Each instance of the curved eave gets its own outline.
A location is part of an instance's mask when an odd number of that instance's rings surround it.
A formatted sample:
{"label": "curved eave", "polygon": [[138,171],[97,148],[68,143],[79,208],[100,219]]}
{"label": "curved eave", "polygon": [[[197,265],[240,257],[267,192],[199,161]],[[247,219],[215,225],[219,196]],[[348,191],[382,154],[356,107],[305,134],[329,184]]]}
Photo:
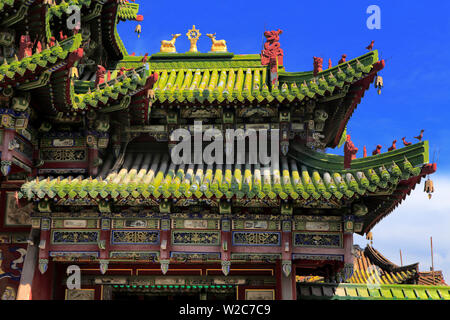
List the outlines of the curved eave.
{"label": "curved eave", "polygon": [[381,208],[374,211],[372,219],[366,220],[364,225],[363,230],[360,234],[362,235],[369,232],[377,224],[383,219],[391,213],[405,200],[408,195],[410,195],[411,191],[415,189],[416,185],[420,184],[422,178],[426,177],[427,175],[432,174],[437,170],[437,166],[434,162],[433,164],[427,164],[422,166],[420,174],[405,180],[400,181],[396,189],[393,194],[383,201]]}
{"label": "curved eave", "polygon": [[[160,199],[218,198],[231,199],[235,198],[267,200],[272,199],[291,199],[303,204],[309,201],[318,201],[340,203],[340,199],[352,201],[364,197],[371,197],[374,193],[379,192],[391,194],[393,189],[406,179],[413,179],[421,173],[421,168],[414,168],[406,156],[411,149],[416,149],[416,153],[424,153],[421,149],[409,147],[402,151],[401,161],[393,162],[389,156],[384,163],[382,158],[371,167],[366,165],[364,169],[349,171],[343,169],[343,161],[339,170],[331,169],[326,160],[322,159],[320,165],[312,163],[311,159],[320,157],[318,153],[312,152],[308,159],[305,155],[298,159],[294,156],[289,159],[282,156],[278,168],[274,167],[269,170],[257,169],[244,165],[232,165],[213,168],[199,167],[195,170],[182,165],[176,165],[171,162],[168,155],[141,151],[128,153],[124,164],[118,162],[117,166],[101,168],[102,176],[97,179],[71,180],[36,180],[23,185],[22,194],[28,199],[61,198],[82,199],[86,197],[102,199]],[[148,169],[133,168],[129,166],[132,162],[148,158],[144,164]],[[377,218],[367,214],[363,219],[367,219]],[[109,159],[105,163],[113,164],[114,159]],[[424,142],[420,144],[424,147],[428,143]],[[330,154],[322,157],[335,157]],[[411,159],[418,159],[412,155]]]}
{"label": "curved eave", "polygon": [[65,40],[56,45],[44,50],[40,53],[36,53],[31,56],[25,57],[19,61],[14,61],[0,66],[0,87],[14,86],[18,84],[20,89],[25,90],[33,89],[46,83],[49,79],[49,77],[44,77],[46,72],[49,74],[63,67],[67,64],[67,59],[70,53],[81,47],[82,42],[80,33]]}
{"label": "curved eave", "polygon": [[307,149],[293,143],[290,146],[293,156],[300,160],[309,167],[322,171],[352,172],[366,170],[370,168],[375,168],[385,166],[390,166],[394,162],[402,162],[406,157],[413,167],[421,166],[429,163],[429,145],[428,141],[422,141],[422,142],[377,155],[363,158],[358,158],[351,161],[351,169],[344,169],[344,157],[337,155],[316,152],[310,149]]}
{"label": "curved eave", "polygon": [[372,263],[378,266],[384,270],[390,272],[398,272],[413,271],[418,272],[418,267],[419,263],[415,263],[410,265],[403,266],[399,266],[395,264],[391,261],[382,255],[379,251],[372,247],[373,246],[367,245],[363,253],[370,259]]}
{"label": "curved eave", "polygon": [[136,3],[124,2],[119,5],[118,14],[118,16],[121,21],[131,20],[136,21],[142,21],[142,16],[138,16],[139,8],[139,4]]}
{"label": "curved eave", "polygon": [[[126,109],[134,96],[141,95],[145,93],[153,87],[155,74],[150,75],[148,71],[144,70],[138,72],[134,69],[126,72],[123,76],[115,77],[100,86],[96,90],[92,82],[78,81],[75,83],[70,83],[74,92],[76,88],[82,88],[83,91],[90,90],[86,93],[74,93],[73,95],[70,111],[79,112],[84,112],[89,109],[96,109],[102,112],[111,112],[119,110]],[[94,91],[90,91],[91,87]]]}

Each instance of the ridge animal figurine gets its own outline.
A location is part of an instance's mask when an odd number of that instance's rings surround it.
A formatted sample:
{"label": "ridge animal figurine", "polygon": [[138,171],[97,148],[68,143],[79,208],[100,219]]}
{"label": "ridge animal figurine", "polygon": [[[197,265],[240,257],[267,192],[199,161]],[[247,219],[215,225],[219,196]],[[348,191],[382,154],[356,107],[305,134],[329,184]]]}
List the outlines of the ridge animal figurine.
{"label": "ridge animal figurine", "polygon": [[226,41],[224,40],[216,40],[216,33],[212,34],[207,34],[207,35],[212,41],[212,46],[210,51],[213,52],[227,52],[227,48]]}
{"label": "ridge animal figurine", "polygon": [[338,64],[342,64],[342,63],[346,62],[346,58],[347,56],[348,55],[344,54],[340,57],[342,58],[338,61]]}
{"label": "ridge animal figurine", "polygon": [[314,66],[313,73],[314,76],[317,76],[318,73],[323,71],[323,58],[314,56],[313,59],[314,62],[313,65]]}
{"label": "ridge animal figurine", "polygon": [[404,146],[410,146],[412,143],[411,142],[407,142],[405,139],[407,138],[405,137],[402,138],[402,139]]}
{"label": "ridge animal figurine", "polygon": [[367,50],[372,51],[373,49],[374,44],[374,40],[372,40],[370,44],[366,47]]}
{"label": "ridge animal figurine", "polygon": [[394,140],[391,147],[388,148],[388,152],[395,150],[396,150],[396,144],[397,140]]}
{"label": "ridge animal figurine", "polygon": [[420,136],[416,136],[413,138],[420,140],[418,141],[422,141],[424,132],[425,130],[422,129],[419,135]]}
{"label": "ridge animal figurine", "polygon": [[351,169],[351,163],[353,159],[356,159],[356,153],[358,152],[358,148],[356,148],[351,140],[351,136],[349,135],[347,135],[346,140],[346,142],[344,146],[344,169]]}
{"label": "ridge animal figurine", "polygon": [[170,41],[164,40],[161,41],[161,45],[160,52],[165,53],[176,53],[176,49],[175,44],[177,38],[181,36],[181,34],[171,34],[172,38]]}
{"label": "ridge animal figurine", "polygon": [[376,155],[381,154],[381,150],[382,146],[381,145],[377,145],[376,149],[372,152],[372,155]]}
{"label": "ridge animal figurine", "polygon": [[95,86],[96,87],[100,85],[101,84],[105,83],[105,80],[106,70],[103,66],[99,65],[97,65],[96,77]]}

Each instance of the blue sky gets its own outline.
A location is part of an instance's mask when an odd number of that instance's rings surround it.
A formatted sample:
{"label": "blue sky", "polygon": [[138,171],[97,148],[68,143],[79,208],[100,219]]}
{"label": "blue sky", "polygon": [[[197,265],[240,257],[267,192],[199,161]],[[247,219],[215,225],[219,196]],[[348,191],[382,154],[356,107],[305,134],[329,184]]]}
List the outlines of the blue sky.
{"label": "blue sky", "polygon": [[[217,33],[217,39],[226,39],[229,52],[237,54],[259,53],[263,44],[263,34],[265,30],[282,29],[281,44],[285,54],[284,60],[287,71],[304,71],[313,69],[313,56],[324,57],[324,68],[330,57],[335,65],[342,54],[346,53],[350,59],[366,53],[366,47],[373,39],[382,59],[386,59],[386,68],[379,74],[383,77],[385,86],[380,96],[373,87],[366,94],[349,123],[348,130],[356,146],[360,148],[358,156],[362,156],[363,145],[370,152],[380,143],[386,152],[393,140],[397,139],[400,147],[403,135],[412,142],[421,129],[425,129],[425,138],[430,141],[430,157],[438,153],[438,171],[434,176],[436,191],[435,197],[429,202],[419,185],[399,209],[383,220],[374,229],[374,246],[395,262],[399,263],[399,248],[403,253],[407,263],[420,262],[423,270],[428,269],[430,264],[429,236],[433,236],[435,247],[435,268],[444,270],[450,284],[450,239],[447,233],[450,229],[450,167],[450,123],[450,1],[364,1],[360,0],[332,1],[297,1],[290,0],[279,3],[265,0],[228,1],[185,1],[173,0],[169,1],[140,1],[140,14],[144,15],[140,40],[134,32],[135,22],[119,23],[119,32],[129,52],[134,52],[138,55],[158,53],[161,40],[169,40],[171,34],[180,33],[184,35],[177,40],[177,52],[189,51],[189,42],[185,35],[194,23],[203,35],[198,44],[199,52],[209,52],[210,42],[205,33]],[[366,10],[370,4],[377,4],[381,10],[381,30],[369,30],[366,26],[367,15]],[[366,239],[357,236],[355,242],[365,245]],[[343,150],[327,150],[341,155]]]}

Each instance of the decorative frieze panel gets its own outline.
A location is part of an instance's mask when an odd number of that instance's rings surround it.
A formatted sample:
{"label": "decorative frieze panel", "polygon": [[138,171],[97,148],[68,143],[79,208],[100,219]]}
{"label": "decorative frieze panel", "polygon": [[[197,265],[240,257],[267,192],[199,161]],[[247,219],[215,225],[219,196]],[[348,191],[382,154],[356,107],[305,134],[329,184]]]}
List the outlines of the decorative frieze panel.
{"label": "decorative frieze panel", "polygon": [[340,222],[336,222],[316,221],[295,221],[294,225],[294,229],[300,231],[342,231],[342,223]]}
{"label": "decorative frieze panel", "polygon": [[159,229],[160,225],[159,223],[159,219],[114,219],[112,225],[113,229],[127,229],[144,228],[155,229]]}
{"label": "decorative frieze panel", "polygon": [[276,221],[256,220],[233,220],[233,229],[242,230],[280,230],[280,221]]}
{"label": "decorative frieze panel", "polygon": [[99,228],[99,220],[95,220],[73,219],[67,220],[65,219],[53,219],[52,222],[52,228],[59,229],[74,229],[72,228],[78,229],[87,228],[92,229]]}
{"label": "decorative frieze panel", "polygon": [[41,152],[41,160],[48,161],[64,161],[71,162],[82,161],[86,161],[87,154],[86,149],[43,149]]}
{"label": "decorative frieze panel", "polygon": [[233,199],[233,207],[238,207],[261,208],[278,208],[280,205],[280,199]]}
{"label": "decorative frieze panel", "polygon": [[232,237],[233,245],[242,246],[279,246],[281,241],[281,232],[252,232],[236,231],[231,233],[234,235]]}
{"label": "decorative frieze panel", "polygon": [[172,231],[172,244],[175,245],[220,245],[220,232],[212,231]]}
{"label": "decorative frieze panel", "polygon": [[338,248],[342,247],[342,233],[325,233],[303,232],[295,232],[293,235],[293,242],[294,246],[299,247],[317,247]]}
{"label": "decorative frieze panel", "polygon": [[25,157],[29,159],[32,159],[33,155],[33,146],[22,138],[20,136],[16,135],[14,139],[10,143],[10,150],[13,150],[19,153]]}
{"label": "decorative frieze panel", "polygon": [[0,233],[0,244],[22,244],[27,243],[28,238],[28,234],[24,233]]}
{"label": "decorative frieze panel", "polygon": [[258,254],[236,253],[232,253],[231,256],[231,260],[240,261],[257,261],[270,262],[274,262],[279,259],[281,259],[281,254]]}
{"label": "decorative frieze panel", "polygon": [[113,259],[120,259],[139,260],[143,260],[155,262],[158,261],[159,256],[159,252],[147,251],[114,251],[110,252],[110,258]]}
{"label": "decorative frieze panel", "polygon": [[160,235],[159,231],[151,230],[141,230],[137,231],[121,230],[113,230],[111,236],[111,243],[114,244],[160,244]]}
{"label": "decorative frieze panel", "polygon": [[51,251],[48,256],[52,257],[55,261],[65,261],[84,260],[93,260],[98,258],[99,256],[99,252],[69,252]]}
{"label": "decorative frieze panel", "polygon": [[176,219],[172,220],[172,228],[175,229],[213,229],[218,230],[219,228],[219,220],[207,220],[191,219],[187,220],[179,219]]}
{"label": "decorative frieze panel", "polygon": [[215,253],[199,253],[179,252],[171,252],[170,255],[171,258],[176,260],[179,261],[203,261],[220,260],[221,258],[221,254],[217,252]]}
{"label": "decorative frieze panel", "polygon": [[97,244],[99,237],[99,231],[75,230],[68,231],[66,230],[53,230],[51,237],[52,244],[62,244],[66,245],[75,244]]}
{"label": "decorative frieze panel", "polygon": [[186,207],[197,206],[200,208],[204,206],[217,209],[219,205],[217,200],[213,199],[175,199],[175,201],[172,206]]}
{"label": "decorative frieze panel", "polygon": [[60,133],[50,133],[49,135],[50,137],[43,138],[40,142],[41,148],[47,148],[51,147],[58,148],[81,147],[86,147],[86,138],[82,135],[78,133],[68,133],[62,132]]}
{"label": "decorative frieze panel", "polygon": [[344,256],[342,255],[322,255],[302,254],[293,254],[292,259],[295,260],[300,260],[298,259],[305,260],[324,261],[344,261]]}
{"label": "decorative frieze panel", "polygon": [[73,290],[66,289],[66,293],[65,300],[85,300],[83,301],[90,300],[94,300],[95,298],[95,290],[93,289],[71,289]]}
{"label": "decorative frieze panel", "polygon": [[342,231],[342,218],[339,216],[295,216],[294,221],[294,230],[301,231],[325,231],[338,232]]}

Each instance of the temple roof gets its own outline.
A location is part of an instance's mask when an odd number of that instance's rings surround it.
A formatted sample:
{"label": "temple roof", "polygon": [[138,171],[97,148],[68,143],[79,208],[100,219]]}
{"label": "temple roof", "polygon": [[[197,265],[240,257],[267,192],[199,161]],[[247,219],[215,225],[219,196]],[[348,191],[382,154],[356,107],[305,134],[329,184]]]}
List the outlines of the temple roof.
{"label": "temple roof", "polygon": [[[267,168],[263,165],[178,165],[171,163],[169,154],[149,150],[148,146],[137,147],[132,151],[128,151],[116,160],[110,152],[110,157],[106,159],[98,177],[94,179],[71,178],[36,179],[23,185],[20,196],[30,199],[81,199],[85,198],[100,199],[181,198],[209,198],[288,199],[303,202],[309,200],[326,202],[330,201],[353,200],[363,197],[375,198],[381,193],[380,201],[385,201],[387,194],[393,194],[401,182],[423,175],[422,168],[428,161],[428,141],[420,143],[385,154],[359,159],[352,170],[343,170],[343,157],[318,153],[297,148],[287,157],[281,157],[278,165]],[[387,213],[380,210],[377,215],[362,213],[365,222],[364,229],[373,224],[374,219],[379,219]],[[370,202],[365,201],[371,212]]]}
{"label": "temple roof", "polygon": [[400,266],[396,265],[386,258],[378,251],[369,245],[363,250],[358,246],[354,246],[353,253],[355,257],[354,262],[354,269],[352,277],[348,281],[349,283],[364,284],[394,284],[415,283],[418,277],[418,263],[406,266]]}
{"label": "temple roof", "polygon": [[[59,67],[56,63],[61,63],[66,64],[66,59],[70,53],[81,47],[82,41],[81,34],[76,35],[71,37],[58,43],[54,46],[35,53],[32,56],[26,57],[20,60],[14,60],[0,66],[0,87],[5,87],[17,83],[21,83],[21,78],[30,74],[37,73],[46,69],[51,71],[52,67],[56,69]],[[28,81],[21,85],[20,90],[30,86],[30,82]]]}
{"label": "temple roof", "polygon": [[[135,196],[175,197],[192,197],[213,196],[230,198],[234,196],[243,197],[274,198],[278,196],[282,198],[324,199],[348,197],[352,197],[356,194],[363,195],[382,189],[387,191],[399,182],[421,174],[422,165],[428,162],[427,141],[400,149],[391,153],[359,159],[353,170],[343,170],[343,157],[323,154],[311,151],[303,151],[303,157],[299,161],[295,155],[288,157],[281,157],[279,167],[266,168],[262,165],[176,165],[170,162],[169,155],[145,151],[127,153],[122,164],[107,159],[102,170],[103,175],[92,181],[88,179],[81,180],[73,179],[70,185],[104,185],[107,193],[103,197]],[[29,198],[51,196],[59,196],[51,191],[58,185],[66,184],[68,179],[60,180],[54,179],[28,182],[24,187],[25,195]],[[72,196],[89,196],[84,193],[77,193]],[[69,195],[61,190],[60,197]]]}
{"label": "temple roof", "polygon": [[447,286],[447,285],[444,279],[443,272],[439,270],[436,271],[420,272],[419,273],[418,285],[438,285]]}

